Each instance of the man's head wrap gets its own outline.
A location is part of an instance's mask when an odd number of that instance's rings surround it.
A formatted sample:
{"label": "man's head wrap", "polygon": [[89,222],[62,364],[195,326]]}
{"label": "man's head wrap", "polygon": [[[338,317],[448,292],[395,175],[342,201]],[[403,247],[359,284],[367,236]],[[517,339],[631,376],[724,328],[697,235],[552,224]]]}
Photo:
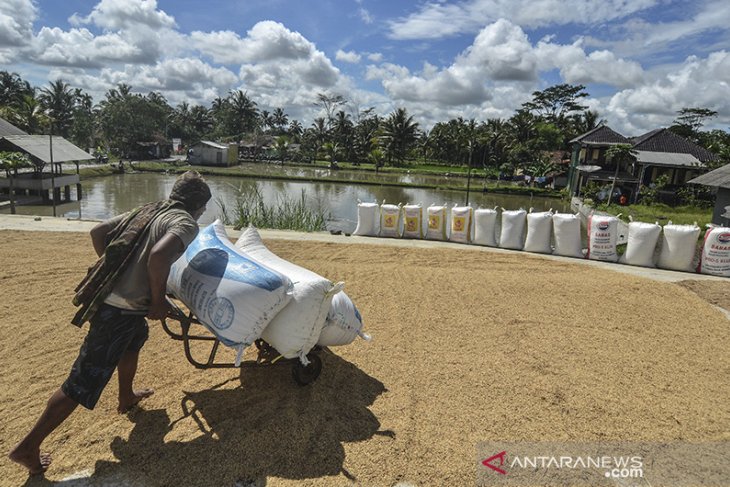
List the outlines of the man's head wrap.
{"label": "man's head wrap", "polygon": [[196,171],[187,171],[178,177],[172,188],[169,199],[182,202],[187,211],[195,211],[204,206],[211,199],[211,192],[209,187],[200,174]]}

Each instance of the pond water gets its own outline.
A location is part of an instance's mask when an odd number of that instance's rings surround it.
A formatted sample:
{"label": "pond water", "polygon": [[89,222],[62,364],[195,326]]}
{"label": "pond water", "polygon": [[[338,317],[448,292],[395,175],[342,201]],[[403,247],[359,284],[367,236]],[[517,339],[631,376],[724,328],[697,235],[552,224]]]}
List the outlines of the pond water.
{"label": "pond water", "polygon": [[[299,199],[304,191],[308,206],[323,208],[330,215],[327,226],[331,230],[354,231],[357,221],[357,201],[400,203],[421,203],[426,207],[432,204],[465,204],[466,192],[370,185],[347,184],[327,182],[306,182],[275,180],[258,180],[243,178],[216,176],[205,176],[214,195],[205,214],[198,220],[202,224],[207,224],[222,216],[222,211],[218,201],[231,208],[240,189],[249,190],[256,185],[267,204],[275,204],[282,196]],[[149,173],[133,173],[90,179],[82,182],[83,199],[79,202],[65,203],[57,206],[57,216],[88,219],[104,219],[129,210],[145,203],[167,197],[175,181],[175,176]],[[533,208],[537,211],[552,209],[558,211],[569,211],[569,201],[551,198],[476,192],[472,191],[470,195],[470,205],[475,208],[500,206],[508,209]],[[18,206],[17,213],[50,216],[53,212],[51,206]],[[7,207],[2,209],[2,213],[10,213]],[[72,187],[72,199],[76,198],[75,191]],[[343,172],[338,170],[337,177]]]}

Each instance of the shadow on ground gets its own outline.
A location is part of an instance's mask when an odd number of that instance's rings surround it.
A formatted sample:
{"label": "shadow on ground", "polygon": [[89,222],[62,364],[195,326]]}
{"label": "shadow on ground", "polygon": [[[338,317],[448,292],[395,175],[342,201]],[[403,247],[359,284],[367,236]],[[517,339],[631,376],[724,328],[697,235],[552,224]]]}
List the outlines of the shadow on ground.
{"label": "shadow on ground", "polygon": [[[262,486],[270,476],[292,479],[308,479],[342,474],[353,481],[358,480],[342,468],[345,457],[343,442],[364,441],[376,434],[393,437],[393,432],[379,431],[380,423],[368,408],[385,389],[383,384],[334,354],[322,353],[323,371],[316,383],[305,387],[297,386],[292,379],[290,368],[286,366],[264,369],[243,369],[240,377],[206,390],[186,393],[181,405],[183,415],[171,421],[167,410],[140,410],[129,416],[135,425],[127,441],[117,437],[110,444],[117,462],[99,461],[88,476],[54,483],[43,479],[31,479],[25,485],[56,485],[67,487],[109,485]],[[201,435],[190,441],[164,441],[177,423],[194,421]],[[240,380],[240,385],[231,389],[231,382]]]}

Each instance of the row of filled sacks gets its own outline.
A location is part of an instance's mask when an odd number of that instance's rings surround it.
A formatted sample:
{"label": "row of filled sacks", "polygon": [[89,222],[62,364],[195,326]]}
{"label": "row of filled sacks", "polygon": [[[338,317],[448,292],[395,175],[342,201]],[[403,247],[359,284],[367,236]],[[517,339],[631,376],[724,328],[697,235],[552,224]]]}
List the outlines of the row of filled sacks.
{"label": "row of filled sacks", "polygon": [[434,240],[445,240],[540,253],[621,263],[689,272],[695,271],[720,276],[730,277],[730,229],[723,227],[709,229],[703,244],[699,260],[695,257],[700,228],[695,225],[660,225],[632,221],[629,225],[628,243],[624,254],[619,256],[617,249],[619,218],[608,215],[590,215],[588,225],[587,248],[584,253],[582,242],[581,220],[578,214],[565,214],[549,211],[537,212],[520,210],[474,209],[469,206],[454,206],[450,209],[445,205],[432,205],[424,210],[421,204],[399,205],[358,202],[358,226],[353,234],[399,238],[424,238]]}
{"label": "row of filled sacks", "polygon": [[695,224],[689,225],[677,225],[670,222],[662,227],[658,222],[654,223],[636,222],[631,217],[628,226],[628,237],[624,254],[618,255],[617,248],[619,218],[614,216],[591,214],[587,222],[588,245],[586,257],[590,259],[647,267],[658,267],[663,269],[687,272],[695,272],[723,277],[730,277],[730,228],[709,224],[698,249],[698,241],[701,231],[700,227]]}
{"label": "row of filled sacks", "polygon": [[240,365],[243,350],[261,337],[272,346],[285,358],[299,358],[304,365],[308,364],[307,355],[315,345],[332,346],[350,344],[357,336],[370,339],[362,330],[363,326],[361,315],[351,300],[343,291],[344,283],[335,283],[311,271],[282,259],[266,248],[257,230],[251,226],[243,232],[235,245],[231,243],[221,222],[217,221],[202,230],[180,258],[172,265],[167,284],[167,291],[186,305],[202,323],[224,344],[237,350],[236,365]]}

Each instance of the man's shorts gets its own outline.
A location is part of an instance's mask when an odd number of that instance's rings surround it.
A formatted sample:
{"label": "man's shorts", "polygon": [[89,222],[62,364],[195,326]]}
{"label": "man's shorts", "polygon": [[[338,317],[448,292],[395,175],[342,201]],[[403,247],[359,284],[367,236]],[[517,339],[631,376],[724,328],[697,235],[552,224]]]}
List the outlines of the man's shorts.
{"label": "man's shorts", "polygon": [[125,310],[103,303],[90,320],[90,328],[67,380],[62,384],[62,391],[69,397],[88,409],[94,408],[103,390],[109,381],[122,356],[126,351],[139,352],[148,338],[148,326],[144,316],[137,314],[125,314]]}

